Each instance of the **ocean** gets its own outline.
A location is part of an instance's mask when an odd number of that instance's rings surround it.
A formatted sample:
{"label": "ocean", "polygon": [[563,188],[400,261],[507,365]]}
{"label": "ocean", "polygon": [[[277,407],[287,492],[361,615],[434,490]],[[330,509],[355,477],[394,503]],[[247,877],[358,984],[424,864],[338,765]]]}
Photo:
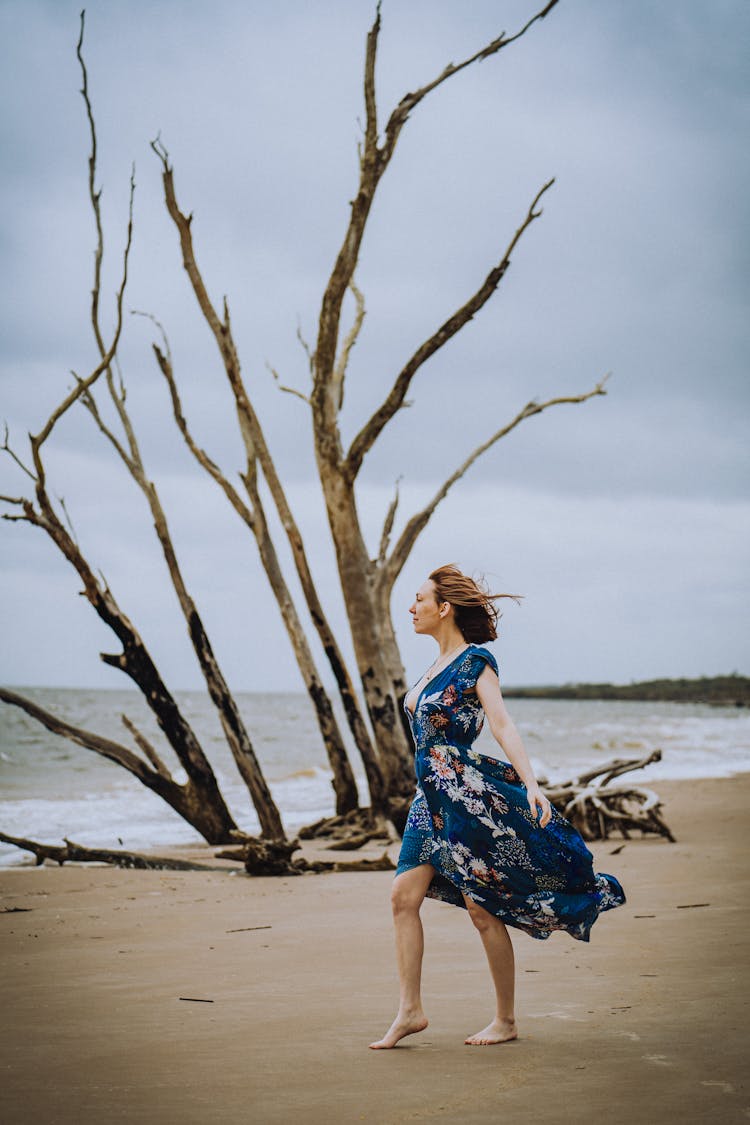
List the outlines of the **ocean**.
{"label": "ocean", "polygon": [[[200,842],[201,837],[168,806],[118,766],[46,730],[16,707],[0,704],[0,831],[58,845],[66,837],[88,846],[134,850]],[[663,761],[627,777],[648,786],[664,778],[723,777],[750,770],[750,711],[696,704],[509,699],[509,706],[538,775],[556,781],[616,757],[638,758],[659,747]],[[333,793],[325,755],[307,695],[237,693],[237,701],[288,832],[333,812]],[[133,746],[120,718],[125,714],[161,749],[165,744],[139,693],[128,691],[35,688],[18,690],[68,722]],[[258,831],[257,817],[228,750],[210,700],[201,692],[182,692],[176,696],[203,745],[239,827],[253,834]],[[0,867],[34,862],[32,855],[0,842]],[[362,766],[352,758],[363,803],[367,801]],[[493,739],[486,728],[480,737],[481,748],[492,755]],[[164,759],[172,769],[174,757],[165,749]],[[178,766],[172,770],[177,780],[185,780]],[[339,714],[342,732],[349,734]]]}

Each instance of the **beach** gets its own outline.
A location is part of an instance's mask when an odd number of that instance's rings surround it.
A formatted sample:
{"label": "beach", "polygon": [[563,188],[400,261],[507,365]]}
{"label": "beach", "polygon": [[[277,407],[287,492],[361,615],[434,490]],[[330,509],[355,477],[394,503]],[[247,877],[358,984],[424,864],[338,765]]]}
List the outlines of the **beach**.
{"label": "beach", "polygon": [[[747,1071],[748,881],[745,837],[750,773],[731,778],[655,783],[677,843],[651,838],[594,842],[595,866],[622,879],[629,902],[599,918],[588,945],[558,933],[541,943],[516,932],[518,1041],[498,1047],[466,1047],[462,1040],[491,1017],[490,985],[482,948],[465,912],[428,900],[423,911],[426,939],[424,994],[430,1027],[391,1051],[371,1052],[366,1045],[385,1031],[396,1009],[397,986],[388,899],[391,873],[351,873],[262,880],[225,872],[128,871],[105,867],[10,867],[0,870],[3,1016],[0,1117],[6,1125],[126,1122],[166,1125],[356,1122],[489,1121],[651,1123],[750,1120]],[[212,849],[196,846],[180,852],[216,865]],[[356,854],[373,857],[383,850],[373,847]]]}

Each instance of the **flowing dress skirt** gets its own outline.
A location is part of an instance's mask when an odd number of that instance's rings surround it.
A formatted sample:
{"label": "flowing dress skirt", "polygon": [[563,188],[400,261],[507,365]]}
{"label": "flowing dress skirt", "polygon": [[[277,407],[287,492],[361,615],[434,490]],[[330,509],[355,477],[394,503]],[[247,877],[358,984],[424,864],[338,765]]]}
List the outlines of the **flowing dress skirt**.
{"label": "flowing dress skirt", "polygon": [[465,894],[502,921],[538,939],[547,939],[554,930],[564,930],[578,940],[588,941],[590,930],[600,913],[625,903],[624,891],[614,876],[593,871],[593,858],[581,836],[555,809],[547,827],[541,828],[529,809],[525,788],[510,763],[479,753],[473,746],[484,716],[474,685],[487,664],[497,673],[494,657],[484,648],[471,646],[426,685],[409,715],[415,746],[417,788],[403,836],[397,875],[421,864],[431,864],[436,870],[427,895],[465,908]]}

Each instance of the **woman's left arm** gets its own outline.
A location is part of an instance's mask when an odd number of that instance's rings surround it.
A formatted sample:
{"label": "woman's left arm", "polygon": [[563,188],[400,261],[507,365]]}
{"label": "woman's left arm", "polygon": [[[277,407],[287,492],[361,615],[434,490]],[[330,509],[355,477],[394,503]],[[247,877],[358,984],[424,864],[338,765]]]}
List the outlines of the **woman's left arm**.
{"label": "woman's left arm", "polygon": [[492,668],[486,665],[476,682],[477,695],[487,718],[492,734],[517,772],[527,791],[529,807],[534,818],[538,820],[541,827],[546,827],[551,818],[552,812],[550,802],[540,789],[521,737],[506,708],[502,695],[498,679]]}

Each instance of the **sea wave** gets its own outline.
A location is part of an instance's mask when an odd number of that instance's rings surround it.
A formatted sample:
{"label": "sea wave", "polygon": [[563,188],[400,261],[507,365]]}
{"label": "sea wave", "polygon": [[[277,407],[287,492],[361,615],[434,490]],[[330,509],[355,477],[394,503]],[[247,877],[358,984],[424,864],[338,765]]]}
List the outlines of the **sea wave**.
{"label": "sea wave", "polygon": [[[66,836],[84,845],[134,850],[200,841],[198,834],[164,802],[115,765],[46,731],[15,707],[0,708],[0,828],[4,833],[59,844]],[[555,782],[616,758],[638,758],[661,749],[662,761],[627,777],[644,785],[667,778],[725,777],[750,770],[750,714],[743,710],[687,704],[663,704],[610,701],[566,701],[513,699],[511,708],[538,775]],[[332,776],[306,696],[246,696],[238,697],[270,787],[289,833],[334,811]],[[58,691],[36,688],[32,694],[44,706],[74,723],[122,741],[121,711],[126,711],[158,746],[163,744],[159,732],[136,693]],[[239,828],[257,834],[259,822],[207,700],[197,692],[180,699],[212,760],[220,786]],[[0,844],[0,866],[29,862],[28,856],[11,846]],[[351,754],[362,802],[366,804],[366,787],[358,756]],[[477,749],[498,755],[487,728],[482,734]]]}

